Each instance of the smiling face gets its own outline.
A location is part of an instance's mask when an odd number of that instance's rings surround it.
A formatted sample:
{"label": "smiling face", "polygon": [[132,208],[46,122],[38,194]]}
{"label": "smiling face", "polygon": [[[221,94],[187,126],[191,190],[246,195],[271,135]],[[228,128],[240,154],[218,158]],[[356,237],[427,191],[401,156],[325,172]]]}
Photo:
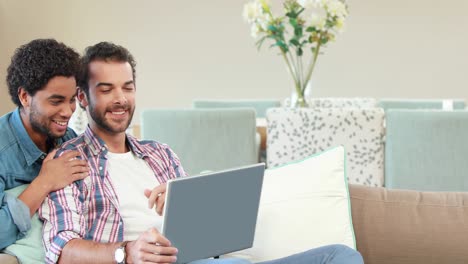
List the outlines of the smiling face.
{"label": "smiling face", "polygon": [[109,135],[120,134],[124,133],[130,124],[132,119],[135,108],[135,85],[130,64],[126,62],[108,61],[103,61],[100,60],[89,63],[89,94],[86,96],[80,91],[80,99],[81,103],[84,107],[88,106],[88,113],[91,118],[90,123],[91,127],[98,135],[102,133]]}
{"label": "smiling face", "polygon": [[58,138],[64,136],[67,130],[68,122],[76,107],[76,82],[74,77],[56,76],[49,80],[47,84],[42,89],[37,91],[32,97],[21,87],[18,94],[22,106],[21,115],[23,123],[29,135],[37,145],[48,137],[53,138]]}

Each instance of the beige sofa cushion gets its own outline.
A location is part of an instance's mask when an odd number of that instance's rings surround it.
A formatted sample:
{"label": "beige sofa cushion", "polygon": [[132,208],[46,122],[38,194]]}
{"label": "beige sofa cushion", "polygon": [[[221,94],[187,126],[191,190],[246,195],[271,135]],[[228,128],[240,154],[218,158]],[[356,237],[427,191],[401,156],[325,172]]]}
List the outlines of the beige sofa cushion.
{"label": "beige sofa cushion", "polygon": [[400,190],[388,190],[384,188],[373,188],[357,185],[350,185],[350,191],[352,211],[352,217],[358,250],[363,256],[366,264],[411,264],[468,263],[468,193],[442,192],[423,192]]}
{"label": "beige sofa cushion", "polygon": [[2,253],[0,253],[0,254],[0,263],[3,264],[17,264],[19,263],[16,257],[6,254]]}

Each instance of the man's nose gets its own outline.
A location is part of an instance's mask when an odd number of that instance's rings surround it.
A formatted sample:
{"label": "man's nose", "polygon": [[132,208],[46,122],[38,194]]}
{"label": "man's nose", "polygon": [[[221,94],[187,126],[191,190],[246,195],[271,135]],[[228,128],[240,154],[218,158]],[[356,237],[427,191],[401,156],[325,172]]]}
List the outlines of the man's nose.
{"label": "man's nose", "polygon": [[117,103],[121,104],[125,104],[127,103],[127,99],[122,89],[115,89],[114,98],[114,102]]}
{"label": "man's nose", "polygon": [[64,104],[64,108],[63,106],[60,113],[63,117],[70,118],[74,111],[75,111],[76,105],[75,103],[73,103],[68,104]]}

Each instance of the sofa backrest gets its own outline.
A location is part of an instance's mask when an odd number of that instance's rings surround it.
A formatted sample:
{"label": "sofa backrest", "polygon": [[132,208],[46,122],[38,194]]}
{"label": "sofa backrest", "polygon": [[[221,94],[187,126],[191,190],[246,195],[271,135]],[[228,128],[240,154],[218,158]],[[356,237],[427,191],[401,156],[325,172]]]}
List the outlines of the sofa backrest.
{"label": "sofa backrest", "polygon": [[423,192],[403,190],[390,190],[383,188],[374,188],[358,185],[350,185],[350,191],[353,225],[356,238],[357,249],[362,255],[366,264],[435,264],[446,263],[455,264],[468,263],[468,193],[444,192]]}

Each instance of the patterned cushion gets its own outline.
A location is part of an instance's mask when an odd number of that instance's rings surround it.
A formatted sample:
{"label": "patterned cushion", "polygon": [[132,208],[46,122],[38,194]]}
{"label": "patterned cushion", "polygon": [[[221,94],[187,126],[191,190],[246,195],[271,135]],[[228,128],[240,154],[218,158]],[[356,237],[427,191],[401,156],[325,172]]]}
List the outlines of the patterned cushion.
{"label": "patterned cushion", "polygon": [[314,108],[360,108],[358,109],[365,108],[372,108],[377,107],[377,99],[373,98],[360,98],[358,97],[354,98],[350,98],[325,97],[321,98],[312,98],[308,100],[309,107]]}
{"label": "patterned cushion", "polygon": [[276,167],[292,161],[300,160],[306,157],[338,145],[343,145],[346,151],[347,159],[347,172],[349,183],[373,186],[383,186],[384,182],[384,130],[383,126],[384,112],[381,108],[358,109],[354,108],[304,108],[300,109],[278,108],[272,108],[267,113],[267,167]]}

